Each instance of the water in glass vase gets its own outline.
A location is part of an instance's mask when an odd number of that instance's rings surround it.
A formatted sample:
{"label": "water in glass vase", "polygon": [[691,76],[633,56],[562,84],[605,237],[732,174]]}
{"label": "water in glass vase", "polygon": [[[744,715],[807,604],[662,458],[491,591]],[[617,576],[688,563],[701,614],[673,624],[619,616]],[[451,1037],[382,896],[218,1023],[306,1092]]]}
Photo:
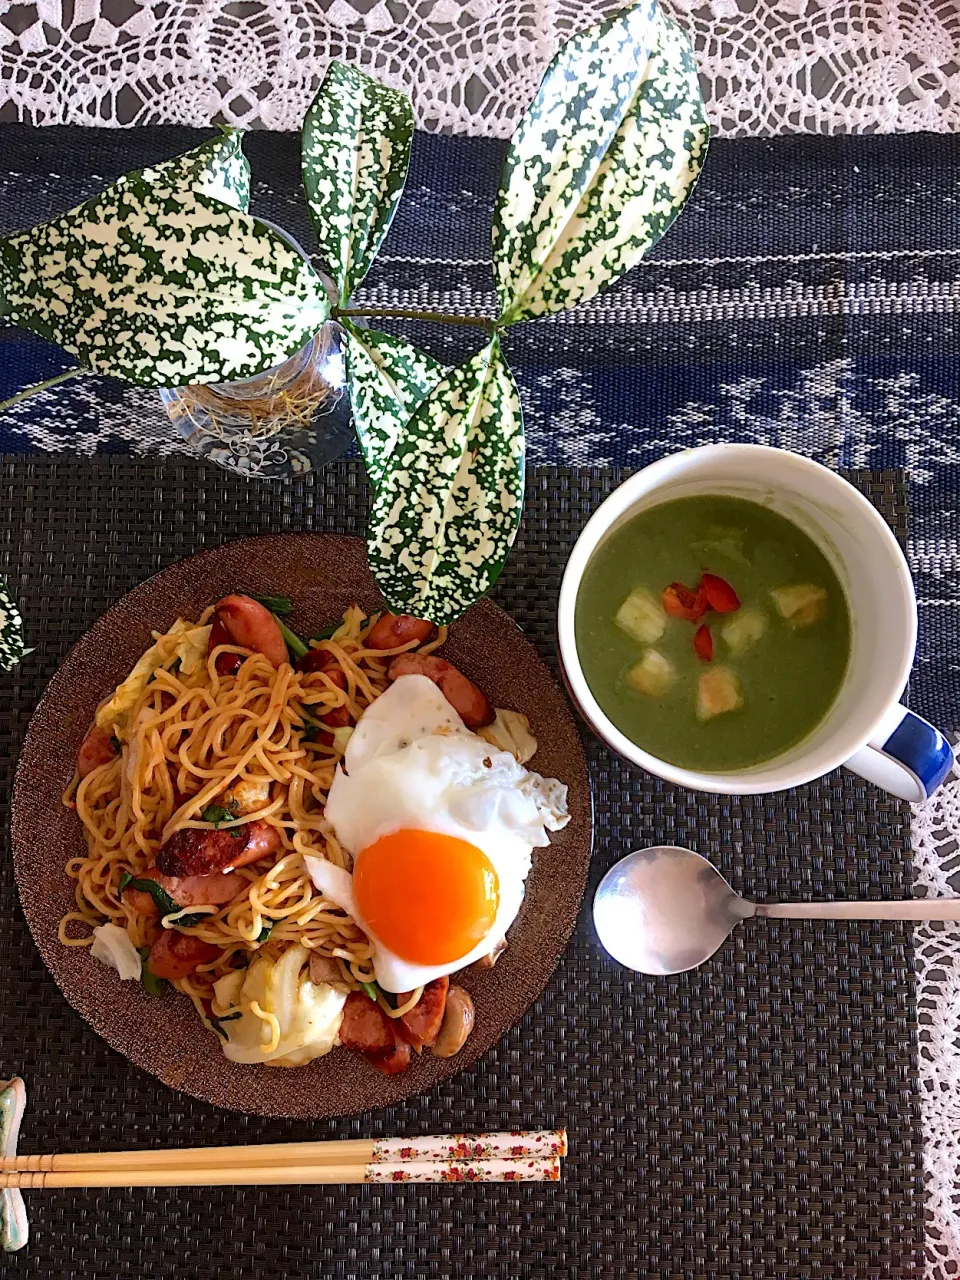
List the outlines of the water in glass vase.
{"label": "water in glass vase", "polygon": [[353,439],[341,327],[330,320],[301,351],[281,364],[254,377],[237,382],[161,390],[161,397],[172,423],[184,439],[207,460],[248,477],[287,478],[318,468],[341,455]]}

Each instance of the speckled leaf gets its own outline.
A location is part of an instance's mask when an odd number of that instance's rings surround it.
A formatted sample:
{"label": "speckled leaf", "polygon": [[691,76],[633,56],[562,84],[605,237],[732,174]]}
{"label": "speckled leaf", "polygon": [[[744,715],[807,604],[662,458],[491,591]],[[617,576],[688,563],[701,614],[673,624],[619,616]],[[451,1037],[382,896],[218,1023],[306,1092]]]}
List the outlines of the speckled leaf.
{"label": "speckled leaf", "polygon": [[[136,171],[119,179],[116,185],[125,184],[131,179],[140,176],[151,182],[160,182],[169,186],[188,186],[200,193],[221,201],[243,212],[248,211],[250,191],[250,167],[242,149],[243,131],[222,125],[221,134],[187,153],[142,171]],[[0,291],[0,317],[10,314],[12,308]]]}
{"label": "speckled leaf", "polygon": [[371,329],[360,329],[344,319],[343,324],[347,334],[346,358],[349,388],[354,424],[372,490],[378,489],[384,469],[403,430],[414,411],[444,374],[443,366],[401,339]]}
{"label": "speckled leaf", "polygon": [[30,650],[25,648],[24,627],[21,615],[4,579],[0,578],[0,668],[7,672],[12,670]]}
{"label": "speckled leaf", "polygon": [[144,174],[132,174],[74,210],[36,229],[0,240],[0,294],[6,295],[12,321],[60,345],[85,367],[147,386],[172,386],[242,379],[273,366],[300,348],[320,328],[330,311],[322,280],[291,246],[263,223],[197,191],[149,181]]}
{"label": "speckled leaf", "polygon": [[481,352],[448,373],[421,404],[402,433],[383,472],[371,513],[368,552],[371,569],[390,608],[441,624],[451,622],[488,590],[497,578],[516,535],[522,509],[524,478],[524,442],[521,407],[518,390],[495,337]]}
{"label": "speckled leaf", "polygon": [[302,136],[302,169],[304,185],[320,251],[337,285],[342,306],[365,276],[390,225],[406,179],[413,129],[413,113],[408,97],[379,83],[354,67],[332,61],[304,122]]}
{"label": "speckled leaf", "polygon": [[558,54],[512,140],[501,177],[493,225],[495,275],[505,324],[568,308],[608,287],[639,261],[667,230],[690,194],[703,164],[710,134],[688,37],[648,0],[573,38]]}
{"label": "speckled leaf", "polygon": [[[242,149],[243,131],[223,126],[221,135],[178,157],[141,171],[141,176],[149,182],[174,187],[191,187],[194,191],[220,201],[242,212],[248,212],[250,196],[250,167]],[[126,178],[138,176],[133,173]]]}

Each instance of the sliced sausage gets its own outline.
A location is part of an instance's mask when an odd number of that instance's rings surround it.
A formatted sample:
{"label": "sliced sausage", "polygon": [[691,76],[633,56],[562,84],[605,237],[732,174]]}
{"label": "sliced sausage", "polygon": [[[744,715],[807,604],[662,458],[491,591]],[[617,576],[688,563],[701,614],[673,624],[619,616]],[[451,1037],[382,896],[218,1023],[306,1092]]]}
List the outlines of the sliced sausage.
{"label": "sliced sausage", "polygon": [[228,642],[264,655],[276,668],[289,661],[288,650],[278,623],[273,614],[257,601],[246,595],[230,595],[218,601],[212,618],[211,645],[215,634],[222,634],[216,624],[220,623],[228,638]]}
{"label": "sliced sausage", "polygon": [[452,1057],[461,1049],[472,1031],[475,1019],[475,1013],[472,997],[462,988],[453,984],[448,991],[445,1012],[439,1033],[431,1048],[433,1055],[441,1057]]}
{"label": "sliced sausage", "polygon": [[323,649],[311,648],[306,654],[299,658],[296,665],[298,671],[308,674],[325,669],[331,663],[331,656],[329,652]]}
{"label": "sliced sausage", "polygon": [[[140,915],[151,921],[159,920],[160,912],[152,897],[148,892],[127,887],[123,892],[123,900]],[[140,874],[137,878],[155,880],[163,886],[169,894],[168,884],[178,883],[172,878],[162,876],[155,866]]]}
{"label": "sliced sausage", "polygon": [[385,611],[373,627],[367,637],[366,643],[368,648],[378,650],[389,650],[411,642],[426,643],[435,638],[438,630],[433,623],[415,618],[409,615],[396,615]]}
{"label": "sliced sausage", "polygon": [[[336,663],[332,663],[329,654],[321,650],[312,650],[297,663],[300,670],[309,673],[322,672],[336,688],[344,691],[348,690],[348,680],[345,672]],[[309,709],[316,712],[320,721],[331,729],[349,726],[352,722],[350,710],[344,703],[321,713],[315,708]]]}
{"label": "sliced sausage", "polygon": [[394,1047],[396,1039],[391,1021],[378,1005],[363,992],[352,991],[347,997],[343,1010],[343,1017],[339,1033],[341,1043],[346,1047],[362,1053],[376,1053],[389,1051]]}
{"label": "sliced sausage", "polygon": [[205,876],[243,866],[256,861],[276,851],[282,845],[278,830],[269,824],[260,821],[228,829],[184,828],[174,833],[162,847],[157,856],[157,867],[163,875],[178,877]]}
{"label": "sliced sausage", "polygon": [[253,863],[278,851],[282,843],[280,834],[277,828],[263,821],[258,821],[247,825],[239,830],[247,832],[247,841],[240,855],[228,864],[230,870]]}
{"label": "sliced sausage", "polygon": [[[223,619],[217,614],[213,614],[209,642],[209,652],[220,646],[235,643],[227,629]],[[237,653],[223,652],[218,655],[215,661],[215,668],[218,674],[224,676],[235,675],[239,670],[243,661],[243,656]]]}
{"label": "sliced sausage", "polygon": [[174,900],[183,907],[212,904],[219,905],[229,902],[240,892],[242,886],[238,879],[230,874],[220,872],[207,875],[180,878],[162,877],[157,873],[160,882]]}
{"label": "sliced sausage", "polygon": [[394,1023],[378,1005],[361,992],[350,992],[345,1003],[339,1035],[342,1045],[361,1053],[382,1073],[390,1075],[402,1072],[409,1064],[412,1050],[409,1044],[398,1039]]}
{"label": "sliced sausage", "polygon": [[118,753],[115,739],[103,729],[94,724],[88,731],[81,744],[77,756],[77,772],[81,778],[85,777],[95,769],[114,760]]}
{"label": "sliced sausage", "polygon": [[[420,999],[416,1005],[399,1019],[401,1025],[397,1032],[414,1047],[430,1046],[436,1039],[443,1021],[449,985],[449,978],[444,976],[426,984]],[[410,993],[397,995],[397,1001],[400,1006],[408,999]]]}
{"label": "sliced sausage", "polygon": [[[213,904],[218,905],[231,901],[239,891],[240,886],[236,878],[224,873],[177,878],[163,875],[155,865],[134,877],[140,880],[152,880],[158,883],[179,907]],[[160,918],[160,912],[152,896],[146,891],[128,887],[123,894],[124,900],[139,914],[152,922]]]}
{"label": "sliced sausage", "polygon": [[194,972],[199,965],[214,960],[220,953],[221,948],[191,936],[171,930],[164,930],[152,945],[148,960],[149,971],[156,977],[171,980],[185,978]]}
{"label": "sliced sausage", "polygon": [[382,1073],[388,1075],[399,1074],[406,1070],[410,1063],[412,1052],[411,1046],[403,1041],[397,1039],[390,1049],[363,1055]]}
{"label": "sliced sausage", "polygon": [[404,675],[416,674],[425,676],[434,682],[460,716],[468,728],[475,729],[491,723],[495,717],[494,709],[485,695],[452,664],[431,654],[406,653],[394,658],[388,670],[389,680],[395,680]]}
{"label": "sliced sausage", "polygon": [[174,833],[161,848],[157,856],[157,866],[162,874],[175,877],[200,876],[219,871],[232,864],[246,846],[245,827],[221,830],[185,828]]}

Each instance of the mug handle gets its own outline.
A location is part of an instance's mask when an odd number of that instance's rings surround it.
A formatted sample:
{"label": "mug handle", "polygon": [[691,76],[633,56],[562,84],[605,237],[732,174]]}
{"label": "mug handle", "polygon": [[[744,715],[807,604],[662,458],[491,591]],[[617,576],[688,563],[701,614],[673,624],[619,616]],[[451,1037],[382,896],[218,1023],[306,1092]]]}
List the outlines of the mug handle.
{"label": "mug handle", "polygon": [[928,722],[901,705],[895,705],[884,718],[869,742],[846,761],[846,767],[901,799],[914,803],[923,803],[940,787],[955,765],[954,751],[943,734]]}

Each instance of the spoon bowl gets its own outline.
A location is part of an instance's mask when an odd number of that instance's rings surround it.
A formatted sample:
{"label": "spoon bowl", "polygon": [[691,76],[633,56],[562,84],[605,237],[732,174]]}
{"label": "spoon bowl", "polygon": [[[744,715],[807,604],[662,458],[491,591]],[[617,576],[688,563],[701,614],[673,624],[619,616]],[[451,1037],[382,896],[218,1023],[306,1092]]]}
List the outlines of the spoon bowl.
{"label": "spoon bowl", "polygon": [[738,923],[756,913],[755,904],[743,900],[709,861],[693,851],[678,847],[658,846],[632,852],[610,869],[598,887],[593,907],[595,927],[603,947],[620,963],[639,972],[657,975],[675,974],[695,968],[714,955]]}
{"label": "spoon bowl", "polygon": [[655,846],[627,854],[603,877],[594,899],[594,921],[601,944],[618,962],[636,971],[653,975],[670,975],[696,968],[714,955],[738,923],[749,918],[863,920],[889,921],[922,920],[960,920],[960,899],[910,899],[902,901],[847,901],[758,904],[740,897],[707,858],[681,847]]}

